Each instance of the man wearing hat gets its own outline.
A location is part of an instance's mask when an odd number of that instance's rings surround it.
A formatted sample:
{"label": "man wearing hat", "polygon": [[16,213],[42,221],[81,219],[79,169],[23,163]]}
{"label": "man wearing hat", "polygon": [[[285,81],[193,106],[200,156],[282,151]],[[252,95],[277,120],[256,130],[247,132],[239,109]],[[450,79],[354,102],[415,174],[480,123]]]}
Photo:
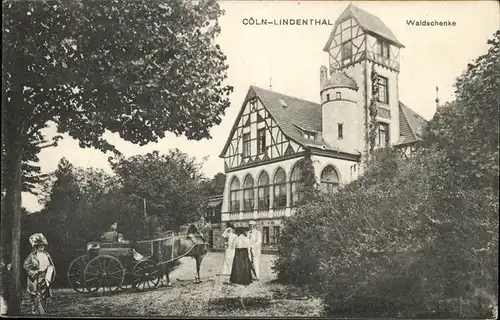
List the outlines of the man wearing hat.
{"label": "man wearing hat", "polygon": [[261,252],[262,236],[260,231],[256,227],[256,221],[252,220],[249,223],[249,231],[248,235],[250,243],[250,257],[254,267],[255,275],[255,280],[259,280],[260,274],[260,260]]}

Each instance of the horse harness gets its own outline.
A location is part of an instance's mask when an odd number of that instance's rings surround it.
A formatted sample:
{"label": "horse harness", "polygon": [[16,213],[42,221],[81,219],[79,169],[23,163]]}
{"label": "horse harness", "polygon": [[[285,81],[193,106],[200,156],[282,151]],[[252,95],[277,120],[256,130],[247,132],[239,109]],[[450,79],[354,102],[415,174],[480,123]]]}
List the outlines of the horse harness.
{"label": "horse harness", "polygon": [[185,256],[191,252],[196,246],[201,245],[207,245],[210,243],[207,243],[204,237],[200,232],[207,227],[206,226],[206,225],[200,229],[196,232],[203,240],[205,242],[201,243],[198,243],[191,238],[192,239],[194,244],[183,254],[175,257],[174,259],[174,255],[175,237],[174,235],[167,237],[159,238],[151,240],[139,241],[140,242],[159,242],[167,240],[173,238],[172,244],[171,259],[166,261],[159,262],[156,264],[160,265],[171,262],[175,260],[177,260]]}

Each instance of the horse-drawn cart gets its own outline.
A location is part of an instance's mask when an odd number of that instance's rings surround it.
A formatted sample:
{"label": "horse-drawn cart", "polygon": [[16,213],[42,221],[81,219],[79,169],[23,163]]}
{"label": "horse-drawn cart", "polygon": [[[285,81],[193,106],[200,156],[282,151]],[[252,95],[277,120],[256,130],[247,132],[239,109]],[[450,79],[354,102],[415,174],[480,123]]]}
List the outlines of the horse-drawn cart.
{"label": "horse-drawn cart", "polygon": [[78,257],[71,262],[67,272],[67,279],[72,288],[78,292],[95,292],[101,289],[105,293],[113,293],[120,289],[127,289],[134,288],[139,291],[157,288],[160,282],[160,266],[154,257],[155,247],[160,243],[151,241],[147,241],[150,245],[150,254],[138,260],[133,256],[137,256],[130,243],[112,242],[94,242],[87,243],[86,254]]}
{"label": "horse-drawn cart", "polygon": [[[196,259],[196,273],[195,282],[200,283],[200,267],[202,259],[208,251],[206,241],[208,235],[202,232],[208,233],[211,229],[210,222],[193,234],[187,235],[173,235],[163,238],[151,240],[136,241],[132,244],[128,242],[103,242],[95,241],[87,243],[85,254],[78,257],[71,262],[67,272],[67,279],[71,287],[78,292],[95,292],[102,288],[103,293],[113,293],[121,289],[135,288],[138,292],[157,288],[165,275],[167,284],[170,285],[168,264],[185,256],[190,256]],[[148,254],[144,257],[139,254]],[[141,252],[135,252],[134,248]]]}

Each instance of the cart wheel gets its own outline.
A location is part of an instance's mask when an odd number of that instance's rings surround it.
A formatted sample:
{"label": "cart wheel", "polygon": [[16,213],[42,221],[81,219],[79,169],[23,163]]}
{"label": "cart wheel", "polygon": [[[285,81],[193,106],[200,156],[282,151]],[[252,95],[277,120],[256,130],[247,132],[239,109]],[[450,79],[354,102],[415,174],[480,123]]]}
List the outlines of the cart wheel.
{"label": "cart wheel", "polygon": [[125,275],[125,270],[119,260],[111,256],[106,255],[102,255],[96,257],[89,262],[86,267],[84,272],[86,287],[92,292],[102,288],[104,294],[108,293],[109,294],[116,292],[120,288],[123,283]]}
{"label": "cart wheel", "polygon": [[153,289],[157,288],[160,282],[160,269],[157,263],[153,261],[149,260],[144,260],[139,262],[134,266],[133,271],[133,285],[137,291],[144,291],[147,289]]}
{"label": "cart wheel", "polygon": [[67,280],[73,290],[80,293],[84,292],[85,290],[84,270],[88,262],[88,255],[84,255],[78,257],[71,262],[68,269],[67,274]]}

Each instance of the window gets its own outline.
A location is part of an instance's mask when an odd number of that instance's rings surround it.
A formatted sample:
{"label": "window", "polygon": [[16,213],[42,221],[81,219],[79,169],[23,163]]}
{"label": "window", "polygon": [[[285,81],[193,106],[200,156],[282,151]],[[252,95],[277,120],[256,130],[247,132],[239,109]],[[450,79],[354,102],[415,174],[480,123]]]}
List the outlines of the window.
{"label": "window", "polygon": [[388,104],[389,103],[388,90],[388,79],[384,77],[379,76],[378,85],[378,99],[380,102]]}
{"label": "window", "polygon": [[345,65],[351,63],[352,49],[352,43],[350,40],[342,44],[341,50],[342,58],[342,64]]}
{"label": "window", "polygon": [[302,176],[302,170],[300,166],[296,165],[293,169],[292,171],[290,183],[291,183],[291,204],[292,206],[296,204],[302,200],[302,189],[303,185]]}
{"label": "window", "polygon": [[244,206],[244,210],[246,211],[250,211],[254,209],[254,181],[251,175],[247,175],[244,181],[243,194]]}
{"label": "window", "polygon": [[377,146],[381,147],[385,147],[388,146],[389,142],[389,125],[385,123],[379,123],[378,135]]}
{"label": "window", "polygon": [[230,211],[233,212],[239,212],[240,208],[240,184],[238,178],[234,177],[232,183],[231,181],[230,190]]}
{"label": "window", "polygon": [[326,192],[331,193],[335,192],[338,189],[339,185],[339,178],[337,172],[334,167],[329,165],[329,166],[325,167],[321,173],[320,180],[321,189]]}
{"label": "window", "polygon": [[250,105],[251,109],[252,112],[256,110],[257,106],[257,101],[256,99],[252,99],[254,100],[250,101]]}
{"label": "window", "polygon": [[270,201],[269,193],[270,194],[269,178],[268,174],[266,172],[262,172],[259,178],[258,183],[258,209],[261,210],[265,209],[269,209]]}
{"label": "window", "polygon": [[344,124],[340,123],[338,125],[338,138],[341,139],[343,138],[343,125]]}
{"label": "window", "polygon": [[315,140],[316,136],[314,133],[304,131],[303,134],[304,138],[312,140]]}
{"label": "window", "polygon": [[277,243],[279,242],[280,231],[280,227],[278,226],[274,226],[273,229],[274,238],[274,242]]}
{"label": "window", "polygon": [[251,156],[250,155],[250,133],[245,133],[247,134],[243,134],[243,158]]}
{"label": "window", "polygon": [[257,133],[258,139],[257,137],[258,147],[258,153],[260,154],[265,153],[266,149],[266,130],[264,127],[263,129],[259,129]]}
{"label": "window", "polygon": [[262,240],[263,244],[269,244],[269,227],[263,227],[262,238],[263,236]]}
{"label": "window", "polygon": [[282,208],[286,207],[286,177],[285,172],[281,167],[276,173],[274,177],[274,202],[273,204],[274,208]]}
{"label": "window", "polygon": [[330,101],[330,95],[328,92],[326,95],[326,101]]}
{"label": "window", "polygon": [[340,92],[336,92],[336,99],[339,100],[341,99],[341,93]]}
{"label": "window", "polygon": [[377,40],[378,48],[378,55],[379,55],[385,58],[390,58],[390,45],[387,41],[380,39]]}

